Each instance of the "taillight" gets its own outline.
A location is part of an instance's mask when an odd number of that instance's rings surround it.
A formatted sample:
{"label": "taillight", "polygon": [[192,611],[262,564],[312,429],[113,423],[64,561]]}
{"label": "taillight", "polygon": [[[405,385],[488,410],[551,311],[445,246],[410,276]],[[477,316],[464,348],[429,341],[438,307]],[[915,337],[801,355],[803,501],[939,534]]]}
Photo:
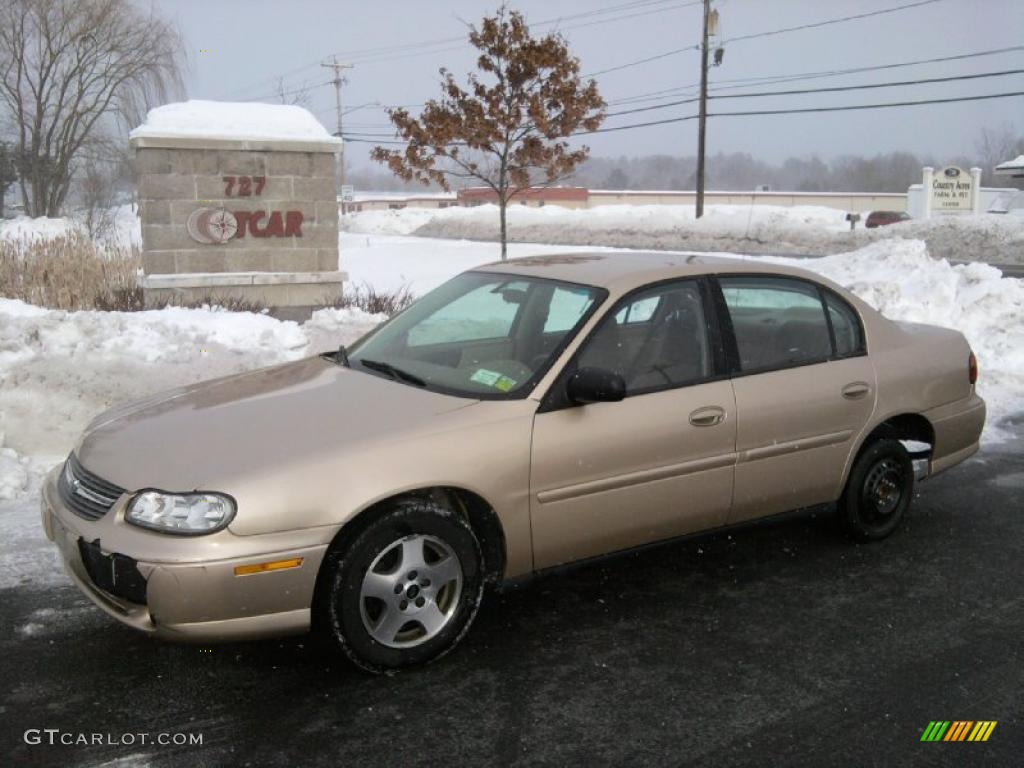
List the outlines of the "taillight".
{"label": "taillight", "polygon": [[975,354],[972,351],[969,356],[969,378],[970,384],[974,385],[978,378],[978,373],[979,373],[977,361]]}

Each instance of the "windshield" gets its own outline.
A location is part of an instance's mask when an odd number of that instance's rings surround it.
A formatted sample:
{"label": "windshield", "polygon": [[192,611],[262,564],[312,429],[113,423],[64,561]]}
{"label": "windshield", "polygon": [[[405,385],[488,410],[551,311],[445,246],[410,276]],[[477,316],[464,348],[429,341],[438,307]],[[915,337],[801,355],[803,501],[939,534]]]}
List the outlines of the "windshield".
{"label": "windshield", "polygon": [[391,378],[401,383],[472,398],[497,398],[525,396],[607,293],[599,288],[551,280],[471,271],[458,276],[434,290],[376,330],[348,352],[352,368]]}

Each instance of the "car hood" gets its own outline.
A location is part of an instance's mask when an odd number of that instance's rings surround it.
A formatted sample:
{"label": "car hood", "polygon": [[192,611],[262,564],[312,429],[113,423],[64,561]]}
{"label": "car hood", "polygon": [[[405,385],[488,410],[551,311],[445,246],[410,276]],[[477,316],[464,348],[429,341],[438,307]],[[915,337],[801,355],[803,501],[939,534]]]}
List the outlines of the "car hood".
{"label": "car hood", "polygon": [[229,487],[238,479],[271,472],[284,465],[357,449],[362,442],[384,439],[400,439],[402,435],[438,426],[446,414],[475,404],[479,401],[439,394],[345,367],[317,357],[177,389],[104,412],[88,426],[75,451],[87,470],[130,491],[148,487],[171,491],[214,490]]}

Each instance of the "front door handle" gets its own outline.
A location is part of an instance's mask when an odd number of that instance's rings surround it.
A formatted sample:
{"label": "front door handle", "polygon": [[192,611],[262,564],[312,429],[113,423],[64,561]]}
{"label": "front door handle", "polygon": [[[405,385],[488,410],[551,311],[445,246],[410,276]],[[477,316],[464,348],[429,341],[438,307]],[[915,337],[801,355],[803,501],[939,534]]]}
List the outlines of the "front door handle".
{"label": "front door handle", "polygon": [[870,391],[870,386],[864,382],[853,382],[843,387],[842,392],[843,397],[853,400],[865,397]]}
{"label": "front door handle", "polygon": [[700,427],[717,425],[723,421],[726,414],[723,408],[716,406],[707,406],[693,411],[689,416],[689,420],[691,425]]}

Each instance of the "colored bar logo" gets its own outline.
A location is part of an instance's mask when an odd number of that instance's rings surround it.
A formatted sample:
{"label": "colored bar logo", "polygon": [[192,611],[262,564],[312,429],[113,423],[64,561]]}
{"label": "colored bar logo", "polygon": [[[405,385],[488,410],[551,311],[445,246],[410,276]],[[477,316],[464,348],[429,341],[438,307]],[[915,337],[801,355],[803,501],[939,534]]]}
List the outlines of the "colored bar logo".
{"label": "colored bar logo", "polygon": [[936,742],[940,741],[953,742],[979,742],[988,741],[998,721],[931,721],[925,729],[920,740],[924,742]]}

